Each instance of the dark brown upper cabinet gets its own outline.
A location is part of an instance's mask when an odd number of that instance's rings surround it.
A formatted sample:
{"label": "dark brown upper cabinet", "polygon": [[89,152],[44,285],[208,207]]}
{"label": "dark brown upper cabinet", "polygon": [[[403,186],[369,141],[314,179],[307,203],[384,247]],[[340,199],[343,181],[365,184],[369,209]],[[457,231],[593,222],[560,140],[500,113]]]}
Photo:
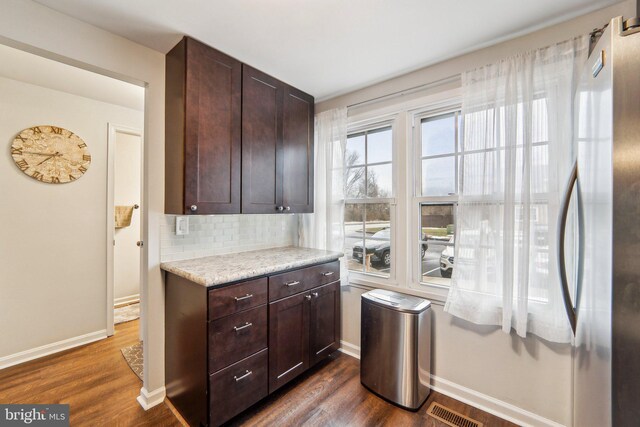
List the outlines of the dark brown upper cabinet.
{"label": "dark brown upper cabinet", "polygon": [[283,185],[282,204],[286,211],[301,213],[313,213],[314,163],[314,98],[309,95],[290,86],[285,86],[284,97],[283,122],[283,155],[282,178]]}
{"label": "dark brown upper cabinet", "polygon": [[245,64],[243,68],[242,165],[242,213],[270,213],[279,212],[302,213],[313,212],[313,139],[314,99],[309,95]]}
{"label": "dark brown upper cabinet", "polygon": [[166,67],[165,214],[300,213],[313,212],[313,142],[314,98],[309,95],[195,40],[186,37],[167,54]]}
{"label": "dark brown upper cabinet", "polygon": [[283,145],[282,141],[283,103],[285,85],[276,79],[244,64],[243,71],[242,140],[242,213],[276,213],[282,205],[282,181]]}
{"label": "dark brown upper cabinet", "polygon": [[211,214],[240,213],[241,155],[241,110],[242,88],[242,63],[193,39],[186,37],[166,55],[166,86],[165,213],[178,214]]}

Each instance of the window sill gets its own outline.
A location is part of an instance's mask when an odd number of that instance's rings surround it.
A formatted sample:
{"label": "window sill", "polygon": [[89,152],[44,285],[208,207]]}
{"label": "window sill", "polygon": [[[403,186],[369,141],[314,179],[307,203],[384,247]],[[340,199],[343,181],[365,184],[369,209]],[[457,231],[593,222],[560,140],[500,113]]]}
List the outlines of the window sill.
{"label": "window sill", "polygon": [[444,305],[448,292],[448,288],[439,286],[424,285],[418,284],[413,284],[409,287],[405,287],[393,282],[372,280],[368,277],[356,276],[352,273],[349,274],[348,285],[364,290],[381,289],[390,290],[427,299],[436,305]]}

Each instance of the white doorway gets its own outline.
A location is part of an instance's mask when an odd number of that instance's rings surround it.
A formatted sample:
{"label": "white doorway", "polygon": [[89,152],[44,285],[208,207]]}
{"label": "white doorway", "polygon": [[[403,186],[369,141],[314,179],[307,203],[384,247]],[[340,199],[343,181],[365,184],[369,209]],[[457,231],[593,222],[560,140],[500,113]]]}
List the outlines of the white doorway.
{"label": "white doorway", "polygon": [[108,271],[111,273],[108,278],[107,301],[107,334],[113,335],[115,322],[114,310],[129,317],[139,315],[141,290],[142,256],[141,250],[143,243],[141,239],[143,226],[142,206],[143,194],[143,138],[142,131],[109,123],[108,151],[109,185],[108,217],[107,230],[111,244],[108,249]]}

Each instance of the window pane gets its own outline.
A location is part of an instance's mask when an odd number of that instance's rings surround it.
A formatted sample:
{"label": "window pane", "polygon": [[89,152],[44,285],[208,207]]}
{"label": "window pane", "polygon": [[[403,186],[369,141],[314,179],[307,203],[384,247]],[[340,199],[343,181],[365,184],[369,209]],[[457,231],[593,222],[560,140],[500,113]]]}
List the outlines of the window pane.
{"label": "window pane", "polygon": [[392,132],[391,128],[384,128],[384,129],[372,131],[367,134],[367,163],[392,162]]}
{"label": "window pane", "polygon": [[345,187],[345,192],[346,198],[363,198],[366,192],[365,185],[365,166],[356,167],[348,168],[346,172]]}
{"label": "window pane", "polygon": [[455,206],[452,204],[423,204],[420,206],[421,216],[421,232],[420,249],[422,282],[429,282],[433,283],[448,284],[448,278],[450,278],[453,270],[454,260],[454,245],[455,223],[454,212]]}
{"label": "window pane", "polygon": [[367,169],[367,178],[368,182],[367,189],[367,197],[382,197],[384,198],[392,196],[392,164],[384,164],[386,165],[369,166]]}
{"label": "window pane", "polygon": [[347,167],[355,165],[361,165],[365,164],[366,160],[365,153],[365,136],[363,132],[362,134],[358,134],[352,135],[347,138],[346,151],[346,163]]}
{"label": "window pane", "polygon": [[366,211],[365,238],[366,253],[366,257],[363,262],[365,271],[374,274],[389,278],[392,259],[391,246],[390,247],[391,239],[390,204],[366,204]]}
{"label": "window pane", "polygon": [[362,250],[364,238],[364,230],[363,226],[364,212],[363,205],[359,204],[345,204],[345,256],[349,270],[362,272],[364,268],[362,261]]}
{"label": "window pane", "polygon": [[455,152],[455,114],[452,113],[423,120],[421,125],[422,147],[422,157],[429,156],[453,153]]}
{"label": "window pane", "polygon": [[431,159],[424,159],[422,162],[422,196],[443,196],[455,194],[455,156],[446,157]]}
{"label": "window pane", "polygon": [[[347,259],[348,267],[351,271],[370,273],[389,278],[392,258],[391,249],[391,233],[390,210],[390,204],[345,204],[345,255]],[[366,223],[363,219],[366,210]]]}
{"label": "window pane", "polygon": [[548,145],[543,145],[532,147],[532,151],[531,155],[532,159],[531,170],[532,170],[531,191],[534,193],[544,193],[548,192],[548,182],[549,162]]}
{"label": "window pane", "polygon": [[532,143],[548,141],[548,123],[547,102],[546,98],[533,100],[532,109]]}

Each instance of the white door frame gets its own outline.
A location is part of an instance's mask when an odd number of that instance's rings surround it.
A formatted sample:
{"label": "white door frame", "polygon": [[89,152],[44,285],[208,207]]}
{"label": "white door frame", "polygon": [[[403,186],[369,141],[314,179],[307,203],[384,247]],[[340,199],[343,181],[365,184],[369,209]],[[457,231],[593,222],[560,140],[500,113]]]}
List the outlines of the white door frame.
{"label": "white door frame", "polygon": [[[107,287],[106,292],[107,336],[112,336],[114,333],[114,255],[115,233],[115,220],[114,216],[115,202],[115,160],[116,134],[121,133],[140,137],[141,143],[141,183],[140,187],[142,193],[140,199],[140,225],[141,235],[146,226],[144,214],[145,207],[143,203],[145,190],[144,183],[144,138],[142,130],[126,126],[108,123],[107,154],[107,222],[106,226],[107,240]],[[142,251],[145,250],[144,245],[140,249],[140,296],[142,299],[142,294],[143,267],[142,262],[143,258]],[[141,326],[139,336],[143,336]],[[138,238],[142,239],[142,235]]]}

